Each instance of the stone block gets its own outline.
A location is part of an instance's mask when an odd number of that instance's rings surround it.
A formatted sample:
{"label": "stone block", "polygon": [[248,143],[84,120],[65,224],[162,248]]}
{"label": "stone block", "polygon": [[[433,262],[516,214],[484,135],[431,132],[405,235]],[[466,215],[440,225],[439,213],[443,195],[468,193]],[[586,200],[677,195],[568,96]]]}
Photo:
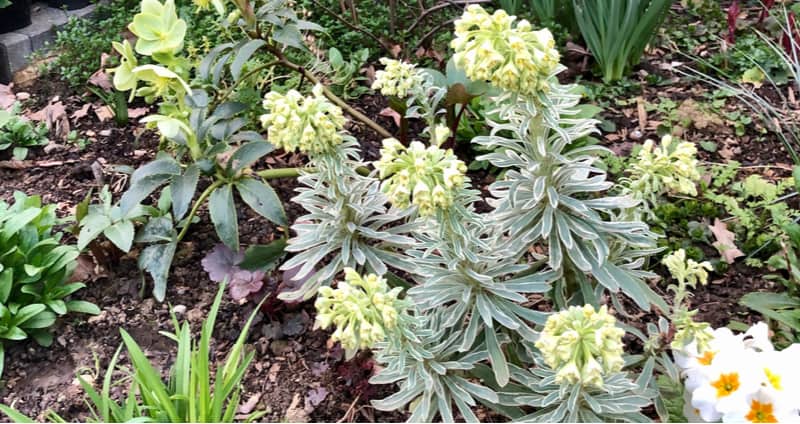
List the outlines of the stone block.
{"label": "stone block", "polygon": [[33,9],[32,18],[32,25],[16,31],[30,37],[31,46],[34,52],[42,48],[48,43],[52,42],[55,38],[56,30],[62,27],[67,21],[67,15],[65,11],[53,8],[40,4],[36,4]]}
{"label": "stone block", "polygon": [[96,7],[96,3],[93,3],[81,9],[70,10],[66,11],[67,17],[89,18],[93,14]]}
{"label": "stone block", "polygon": [[30,37],[22,33],[16,32],[10,32],[12,33],[0,34],[0,82],[7,83],[13,79],[13,74],[27,66],[28,62],[28,57],[33,51]]}

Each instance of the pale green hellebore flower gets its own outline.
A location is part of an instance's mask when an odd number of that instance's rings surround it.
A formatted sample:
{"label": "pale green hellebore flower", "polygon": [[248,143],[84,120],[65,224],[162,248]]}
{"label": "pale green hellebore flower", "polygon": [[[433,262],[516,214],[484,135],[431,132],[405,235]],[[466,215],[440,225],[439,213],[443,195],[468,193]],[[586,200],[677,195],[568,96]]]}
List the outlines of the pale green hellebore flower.
{"label": "pale green hellebore flower", "polygon": [[157,0],[142,0],[142,12],[134,16],[133,22],[129,25],[129,29],[138,37],[135,48],[137,53],[148,56],[159,53],[172,54],[182,49],[187,27],[185,21],[178,18],[173,0],[166,0],[163,5]]}

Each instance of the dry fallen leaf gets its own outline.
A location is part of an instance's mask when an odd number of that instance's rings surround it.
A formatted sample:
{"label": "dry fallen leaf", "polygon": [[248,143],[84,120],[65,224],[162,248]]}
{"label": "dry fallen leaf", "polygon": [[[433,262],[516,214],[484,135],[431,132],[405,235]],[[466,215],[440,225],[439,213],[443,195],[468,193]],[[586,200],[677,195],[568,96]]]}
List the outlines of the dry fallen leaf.
{"label": "dry fallen leaf", "polygon": [[95,105],[94,107],[94,111],[96,115],[100,122],[104,122],[110,119],[114,116],[113,112],[109,106],[105,105],[99,107]]}
{"label": "dry fallen leaf", "polygon": [[132,119],[135,119],[144,116],[149,112],[149,108],[145,107],[141,107],[137,108],[129,108],[128,111],[128,117]]}
{"label": "dry fallen leaf", "polygon": [[72,120],[78,120],[87,116],[88,114],[89,109],[92,105],[88,103],[83,105],[80,109],[76,110],[71,116]]}
{"label": "dry fallen leaf", "polygon": [[301,396],[299,393],[295,393],[293,398],[290,404],[285,413],[284,421],[292,423],[306,423],[310,422],[310,418],[303,405],[301,407]]}
{"label": "dry fallen leaf", "polygon": [[713,246],[717,248],[721,255],[721,257],[726,263],[730,264],[734,263],[735,259],[745,255],[735,244],[735,234],[727,229],[727,225],[716,217],[714,225],[709,225],[709,228],[717,241],[713,243]]}
{"label": "dry fallen leaf", "polygon": [[113,86],[111,78],[105,71],[104,69],[100,69],[90,76],[89,81],[88,79],[89,84],[95,85],[105,91],[109,92],[113,90]]}
{"label": "dry fallen leaf", "polygon": [[15,95],[12,90],[13,84],[7,85],[0,84],[0,108],[5,109],[9,109],[17,100]]}
{"label": "dry fallen leaf", "polygon": [[261,393],[256,393],[258,394],[253,395],[243,404],[239,406],[238,413],[247,415],[251,413],[255,408],[258,404],[261,397]]}
{"label": "dry fallen leaf", "polygon": [[402,117],[398,112],[391,108],[387,107],[380,111],[379,114],[380,116],[389,117],[393,119],[395,123],[398,127],[401,125],[401,121]]}

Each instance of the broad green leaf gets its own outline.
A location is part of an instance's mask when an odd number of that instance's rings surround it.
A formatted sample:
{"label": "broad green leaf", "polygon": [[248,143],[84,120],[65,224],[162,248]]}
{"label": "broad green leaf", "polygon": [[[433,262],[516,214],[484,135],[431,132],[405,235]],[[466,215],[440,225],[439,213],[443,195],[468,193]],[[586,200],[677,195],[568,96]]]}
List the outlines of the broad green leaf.
{"label": "broad green leaf", "polygon": [[254,163],[264,156],[273,151],[274,147],[269,143],[262,141],[258,142],[250,142],[242,145],[232,154],[228,162],[229,174],[235,174],[246,168],[250,167]]}
{"label": "broad green leaf", "polygon": [[272,187],[251,178],[243,178],[236,182],[235,184],[243,201],[251,207],[255,212],[274,223],[283,226],[287,226],[287,219],[280,199],[272,188]]}
{"label": "broad green leaf", "polygon": [[157,243],[171,241],[176,235],[172,220],[169,216],[161,216],[163,217],[152,218],[141,228],[135,239],[136,243]]}
{"label": "broad green leaf", "polygon": [[56,314],[50,311],[45,310],[37,314],[26,321],[24,326],[28,329],[45,329],[51,327],[55,322],[57,318]]}
{"label": "broad green leaf", "polygon": [[128,220],[122,220],[106,228],[103,233],[115,246],[124,252],[128,253],[131,249],[135,233],[134,224]]}
{"label": "broad green leaf", "polygon": [[209,198],[209,206],[210,216],[220,240],[234,251],[239,251],[238,221],[236,209],[231,185],[224,185],[213,191]]}
{"label": "broad green leaf", "polygon": [[151,275],[154,284],[153,293],[156,300],[160,302],[164,300],[169,271],[177,245],[176,241],[175,242],[165,243],[151,245],[147,247],[141,252],[138,260],[138,264],[140,269],[147,272]]}
{"label": "broad green leaf", "polygon": [[244,258],[237,266],[243,269],[252,271],[257,270],[267,271],[273,268],[284,254],[287,243],[284,237],[266,245],[255,245],[248,247],[245,253]]}
{"label": "broad green leaf", "polygon": [[3,224],[3,239],[7,240],[26,225],[38,217],[41,212],[41,208],[28,208],[21,212],[14,215]]}
{"label": "broad green leaf", "polygon": [[85,217],[80,223],[81,229],[79,233],[77,246],[79,250],[83,250],[95,239],[109,227],[112,223],[110,219],[107,216],[99,214],[92,214]]}
{"label": "broad green leaf", "polygon": [[35,317],[37,315],[45,311],[47,307],[42,304],[30,304],[20,309],[17,313],[14,318],[14,324],[18,326],[21,325]]}
{"label": "broad green leaf", "polygon": [[13,286],[13,268],[9,268],[0,272],[0,303],[6,304]]}
{"label": "broad green leaf", "polygon": [[301,49],[305,49],[305,45],[303,43],[303,37],[297,26],[293,24],[287,24],[284,26],[279,28],[275,28],[272,35],[273,40],[286,46]]}
{"label": "broad green leaf", "polygon": [[241,75],[242,69],[247,62],[257,50],[266,44],[265,40],[257,39],[252,39],[242,46],[238,51],[230,67],[232,77],[234,81],[238,81]]}
{"label": "broad green leaf", "polygon": [[83,313],[93,315],[100,315],[101,311],[98,306],[90,302],[79,300],[71,300],[65,303],[68,311],[71,312]]}
{"label": "broad green leaf", "polygon": [[166,174],[159,174],[145,177],[131,184],[129,188],[123,195],[119,203],[121,217],[127,217],[130,212],[160,186],[170,181],[174,175]]}

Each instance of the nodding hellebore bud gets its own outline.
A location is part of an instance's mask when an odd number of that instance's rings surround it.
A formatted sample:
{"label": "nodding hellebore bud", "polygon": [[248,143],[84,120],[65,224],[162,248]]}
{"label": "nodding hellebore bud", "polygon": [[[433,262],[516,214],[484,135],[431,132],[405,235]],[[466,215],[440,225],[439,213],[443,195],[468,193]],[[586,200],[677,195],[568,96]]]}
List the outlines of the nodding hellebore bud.
{"label": "nodding hellebore bud", "polygon": [[394,205],[401,208],[408,207],[413,204],[418,207],[419,214],[423,216],[432,216],[438,210],[445,210],[452,205],[457,193],[463,186],[466,180],[466,165],[456,157],[450,149],[444,150],[435,146],[425,147],[420,141],[412,141],[407,149],[397,139],[384,139],[380,160],[374,164],[380,173],[380,178],[385,179],[382,188]]}
{"label": "nodding hellebore bud", "polygon": [[510,16],[502,9],[496,11],[491,15],[480,6],[472,4],[455,24],[455,37],[450,46],[455,50],[454,61],[459,68],[463,69],[469,78],[474,81],[489,81],[498,88],[528,96],[533,96],[539,93],[548,93],[550,86],[550,80],[557,70],[560,58],[551,33],[546,29],[533,31],[530,23],[526,20],[520,20],[514,26],[515,16]]}
{"label": "nodding hellebore bud", "polygon": [[585,386],[602,387],[605,375],[620,371],[624,363],[622,358],[623,350],[622,342],[623,330],[615,326],[616,319],[608,313],[606,306],[602,306],[598,312],[590,304],[582,307],[573,306],[568,309],[552,315],[548,319],[536,345],[542,353],[545,363],[556,372],[556,382],[563,384],[574,384],[579,383]]}
{"label": "nodding hellebore bud", "polygon": [[339,341],[351,357],[359,348],[370,348],[387,337],[387,333],[394,332],[400,321],[400,315],[405,313],[408,306],[408,302],[397,298],[402,288],[394,288],[390,290],[386,280],[371,273],[363,277],[351,268],[345,268],[345,281],[339,282],[337,288],[321,287],[315,305],[318,312],[315,326],[326,330],[333,324],[336,328],[331,338],[335,341]]}
{"label": "nodding hellebore bud", "polygon": [[270,143],[287,151],[299,150],[310,155],[320,155],[332,152],[344,140],[340,132],[344,126],[345,120],[342,110],[324,97],[322,86],[318,84],[313,89],[311,95],[305,97],[295,90],[291,90],[284,95],[276,92],[271,92],[266,95],[263,104],[268,113],[261,116],[262,126],[268,130],[268,139]]}

